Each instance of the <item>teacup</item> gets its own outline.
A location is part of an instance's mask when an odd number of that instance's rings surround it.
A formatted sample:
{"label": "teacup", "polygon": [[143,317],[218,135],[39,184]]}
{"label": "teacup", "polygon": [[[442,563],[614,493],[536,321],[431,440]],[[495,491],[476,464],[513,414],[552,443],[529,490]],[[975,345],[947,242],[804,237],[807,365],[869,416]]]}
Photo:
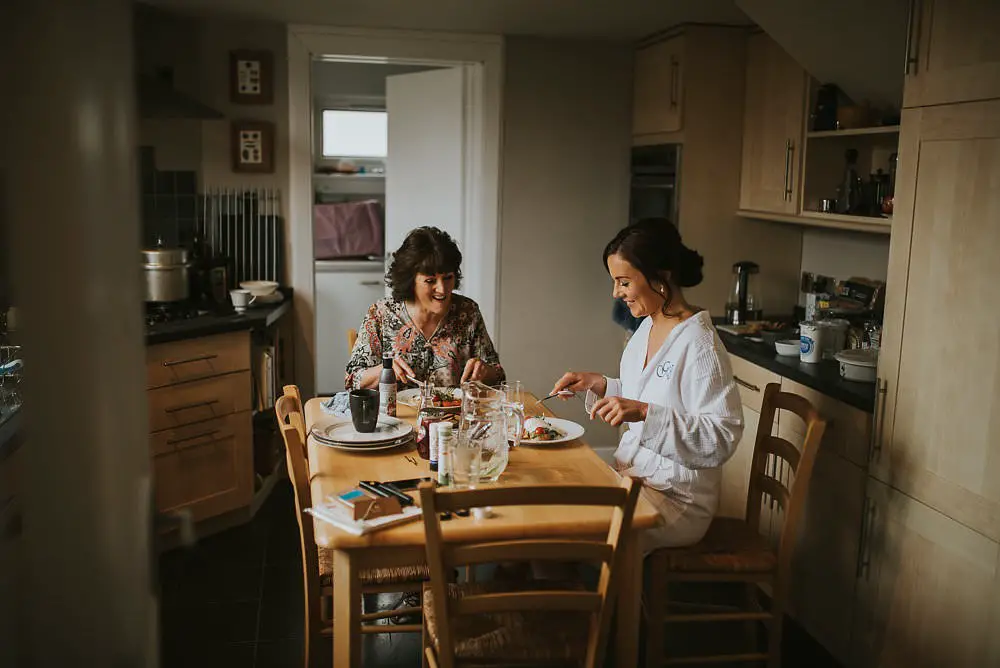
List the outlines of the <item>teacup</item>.
{"label": "teacup", "polygon": [[243,289],[234,289],[230,291],[230,295],[234,309],[238,313],[244,313],[249,305],[253,303],[256,299],[249,290]]}

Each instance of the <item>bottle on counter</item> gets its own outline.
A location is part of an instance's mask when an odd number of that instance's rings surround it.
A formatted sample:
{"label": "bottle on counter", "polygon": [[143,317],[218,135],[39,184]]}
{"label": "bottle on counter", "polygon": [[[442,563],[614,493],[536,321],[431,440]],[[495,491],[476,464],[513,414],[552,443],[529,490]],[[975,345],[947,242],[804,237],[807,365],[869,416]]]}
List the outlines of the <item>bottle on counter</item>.
{"label": "bottle on counter", "polygon": [[438,431],[438,457],[437,482],[439,486],[445,486],[450,485],[451,453],[455,440],[455,436],[453,426],[450,422],[441,422]]}
{"label": "bottle on counter", "polygon": [[380,413],[391,416],[396,416],[396,403],[397,381],[393,367],[393,361],[391,357],[383,357],[383,368],[380,373],[379,382]]}
{"label": "bottle on counter", "polygon": [[440,430],[441,422],[434,422],[429,424],[429,469],[435,472],[439,470],[439,448]]}

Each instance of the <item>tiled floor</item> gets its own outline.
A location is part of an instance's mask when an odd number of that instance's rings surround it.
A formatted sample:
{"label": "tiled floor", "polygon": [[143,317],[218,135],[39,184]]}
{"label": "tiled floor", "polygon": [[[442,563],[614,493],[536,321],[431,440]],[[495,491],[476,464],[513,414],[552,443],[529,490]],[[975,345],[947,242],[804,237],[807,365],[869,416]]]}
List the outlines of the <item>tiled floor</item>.
{"label": "tiled floor", "polygon": [[[192,550],[179,549],[165,553],[160,560],[161,605],[161,655],[163,668],[272,668],[299,668],[302,664],[303,641],[301,564],[299,553],[299,538],[290,483],[284,482],[275,489],[267,503],[251,523],[204,539]],[[366,635],[363,653],[365,665],[390,668],[420,666],[420,636],[416,634]],[[787,624],[784,663],[788,667],[834,668],[838,665],[819,646],[792,624]],[[333,666],[328,646],[323,647],[313,666]],[[375,605],[391,605],[392,599],[369,602]]]}

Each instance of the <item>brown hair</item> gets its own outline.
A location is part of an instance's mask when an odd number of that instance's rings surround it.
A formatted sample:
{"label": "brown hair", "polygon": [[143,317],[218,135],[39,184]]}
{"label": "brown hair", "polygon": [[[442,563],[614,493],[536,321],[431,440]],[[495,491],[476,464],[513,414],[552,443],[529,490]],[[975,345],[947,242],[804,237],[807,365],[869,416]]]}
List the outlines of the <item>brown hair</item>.
{"label": "brown hair", "polygon": [[417,274],[433,275],[455,273],[455,287],[459,288],[461,281],[461,267],[462,255],[456,243],[449,234],[435,227],[420,227],[411,231],[394,254],[385,278],[386,285],[391,289],[393,299],[397,301],[411,301],[415,295],[415,282]]}

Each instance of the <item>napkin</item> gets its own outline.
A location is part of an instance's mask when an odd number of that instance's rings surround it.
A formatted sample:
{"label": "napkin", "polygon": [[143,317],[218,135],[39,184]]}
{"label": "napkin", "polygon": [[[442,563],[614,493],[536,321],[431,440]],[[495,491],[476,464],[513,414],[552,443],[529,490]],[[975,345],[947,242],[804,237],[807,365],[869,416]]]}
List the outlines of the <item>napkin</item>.
{"label": "napkin", "polygon": [[344,391],[338,393],[321,403],[321,409],[326,413],[338,417],[350,417],[349,392]]}

